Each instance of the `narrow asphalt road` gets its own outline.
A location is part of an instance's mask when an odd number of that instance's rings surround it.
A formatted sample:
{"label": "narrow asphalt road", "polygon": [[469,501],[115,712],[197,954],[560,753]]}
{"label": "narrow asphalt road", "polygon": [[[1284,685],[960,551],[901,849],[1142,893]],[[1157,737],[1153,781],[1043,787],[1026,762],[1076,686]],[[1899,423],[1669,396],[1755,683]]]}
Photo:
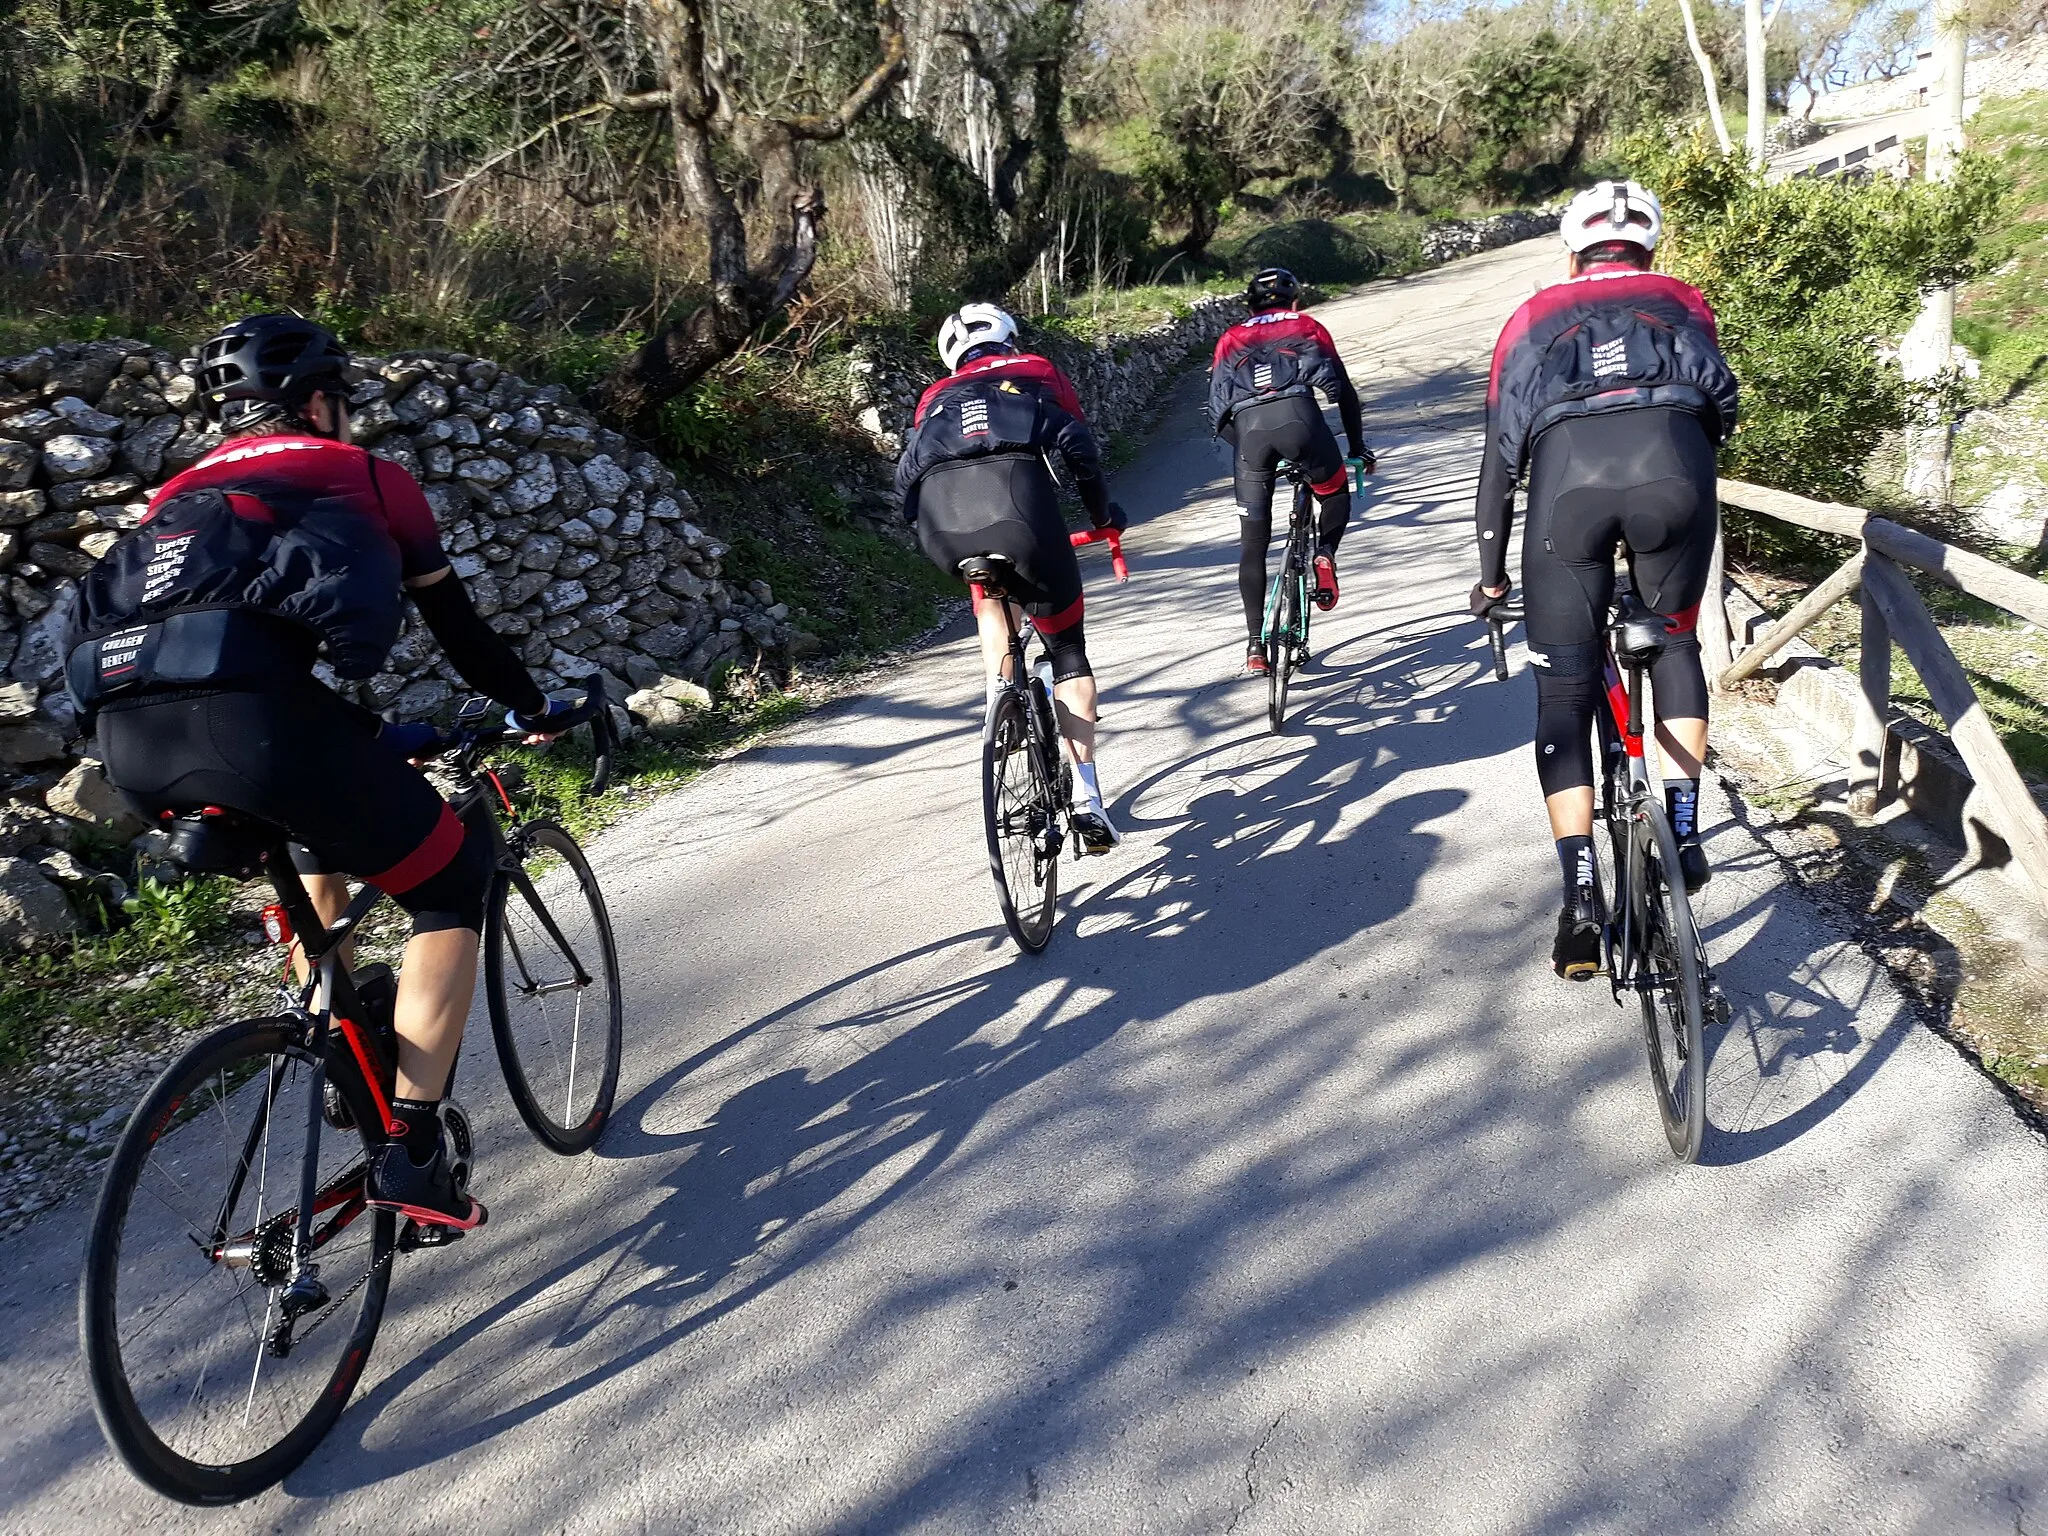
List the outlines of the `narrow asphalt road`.
{"label": "narrow asphalt road", "polygon": [[2048,1530],[2048,1151],[1718,806],[1709,941],[1738,1015],[1714,1043],[1706,1163],[1680,1169],[1663,1148],[1632,1016],[1547,972],[1555,873],[1527,748],[1534,704],[1526,674],[1497,685],[1462,607],[1484,359],[1501,319],[1557,261],[1547,240],[1368,289],[1323,311],[1358,373],[1385,471],[1346,544],[1344,592],[1288,736],[1265,733],[1260,688],[1241,680],[1226,464],[1200,433],[1193,393],[1118,489],[1136,516],[1129,586],[1091,585],[1090,646],[1107,688],[1103,772],[1128,844],[1077,877],[1049,952],[1020,958],[999,934],[984,866],[976,778],[979,687],[971,641],[959,636],[608,833],[594,848],[627,956],[628,1039],[618,1118],[594,1156],[560,1161],[524,1138],[481,1040],[463,1066],[493,1223],[457,1249],[403,1260],[367,1379],[328,1443],[278,1490],[227,1513],[168,1507],[128,1479],[100,1444],[77,1363],[73,1287],[85,1212],[74,1203],[0,1247],[0,1526],[9,1531],[656,1532],[2001,1532]]}

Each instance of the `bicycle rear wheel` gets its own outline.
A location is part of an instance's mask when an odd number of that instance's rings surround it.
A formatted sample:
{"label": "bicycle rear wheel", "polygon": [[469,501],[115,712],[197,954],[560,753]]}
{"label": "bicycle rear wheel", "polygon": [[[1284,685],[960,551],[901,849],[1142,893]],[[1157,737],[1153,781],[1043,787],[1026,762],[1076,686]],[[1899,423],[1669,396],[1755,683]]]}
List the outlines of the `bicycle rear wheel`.
{"label": "bicycle rear wheel", "polygon": [[1299,657],[1303,640],[1300,583],[1290,566],[1279,577],[1280,589],[1275,607],[1276,621],[1267,644],[1269,675],[1268,719],[1270,729],[1277,734],[1284,730],[1291,678]]}
{"label": "bicycle rear wheel", "polygon": [[1678,868],[1678,848],[1662,806],[1646,795],[1631,809],[1629,892],[1637,937],[1636,976],[1652,1081],[1667,1140],[1673,1155],[1688,1164],[1697,1160],[1704,1140],[1704,954]]}
{"label": "bicycle rear wheel", "polygon": [[[87,1244],[80,1294],[81,1335],[96,1414],[112,1449],[138,1478],[169,1498],[203,1506],[238,1502],[274,1484],[304,1460],[340,1416],[362,1373],[385,1306],[396,1219],[363,1203],[368,1134],[322,1131],[312,1240],[321,1283],[331,1299],[287,1322],[282,1288],[292,1275],[298,1207],[315,1064],[300,1019],[247,1020],[217,1029],[166,1069],[136,1109],[109,1163]],[[358,1077],[346,1070],[333,1080],[360,1127],[379,1123]]]}
{"label": "bicycle rear wheel", "polygon": [[[622,999],[615,943],[603,897],[581,849],[565,828],[540,819],[522,826],[515,846],[519,869],[498,874],[487,910],[485,944],[487,1003],[501,1064],[515,1106],[532,1133],[549,1149],[568,1156],[587,1150],[599,1136],[613,1106],[622,1050]],[[545,865],[559,860],[567,879],[555,881],[553,898],[542,898],[532,866],[538,858]]]}
{"label": "bicycle rear wheel", "polygon": [[1049,940],[1054,923],[1057,892],[1057,854],[1052,848],[1055,808],[1053,786],[1047,781],[1032,744],[1023,697],[1011,687],[1000,687],[990,700],[984,728],[982,780],[985,830],[991,869],[1004,922],[1015,942],[1028,953],[1040,953]]}

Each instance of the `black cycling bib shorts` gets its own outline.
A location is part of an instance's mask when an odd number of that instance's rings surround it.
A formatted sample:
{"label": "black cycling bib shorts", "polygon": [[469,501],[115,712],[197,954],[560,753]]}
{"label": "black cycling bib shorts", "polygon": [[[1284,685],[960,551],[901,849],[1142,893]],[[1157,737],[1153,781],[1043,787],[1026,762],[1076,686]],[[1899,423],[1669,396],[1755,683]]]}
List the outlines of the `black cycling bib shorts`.
{"label": "black cycling bib shorts", "polygon": [[253,692],[217,692],[112,705],[101,712],[98,731],[109,778],[151,822],[163,812],[185,813],[215,804],[280,825],[311,858],[294,857],[302,872],[345,872],[381,889],[414,917],[414,933],[460,928],[480,931],[493,867],[485,833],[468,828],[422,774],[376,738],[372,727],[310,676],[301,684]]}
{"label": "black cycling bib shorts", "polygon": [[957,575],[960,561],[983,553],[1004,555],[1016,569],[1011,596],[1021,604],[1046,644],[1056,682],[1093,675],[1085,649],[1082,584],[1078,563],[1049,470],[1037,455],[993,455],[944,464],[928,472],[920,483],[917,529],[922,550],[941,570]]}
{"label": "black cycling bib shorts", "polygon": [[1284,459],[1301,465],[1308,471],[1318,510],[1317,545],[1319,553],[1335,554],[1349,519],[1350,503],[1343,457],[1335,437],[1312,396],[1301,394],[1252,403],[1235,409],[1220,434],[1235,450],[1234,492],[1240,515],[1239,585],[1249,636],[1255,643],[1261,635],[1268,577],[1267,562],[1273,523],[1273,502],[1277,465]]}
{"label": "black cycling bib shorts", "polygon": [[1603,695],[1603,626],[1615,591],[1615,554],[1625,555],[1638,599],[1668,620],[1673,639],[1650,673],[1658,715],[1664,719],[1707,718],[1708,695],[1695,626],[1705,592],[1717,525],[1716,450],[1698,416],[1688,410],[1653,408],[1566,418],[1536,439],[1529,472],[1529,506],[1522,553],[1522,581],[1527,640],[1538,689],[1537,765],[1544,795],[1593,785],[1592,726]]}

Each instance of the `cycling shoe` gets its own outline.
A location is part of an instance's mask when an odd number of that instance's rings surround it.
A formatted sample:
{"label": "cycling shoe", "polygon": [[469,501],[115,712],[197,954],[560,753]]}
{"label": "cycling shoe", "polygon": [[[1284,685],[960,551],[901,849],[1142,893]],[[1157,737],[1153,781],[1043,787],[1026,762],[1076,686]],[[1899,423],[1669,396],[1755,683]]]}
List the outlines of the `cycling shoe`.
{"label": "cycling shoe", "polygon": [[1574,900],[1560,910],[1552,956],[1553,968],[1561,978],[1576,981],[1589,980],[1602,971],[1605,916],[1597,891],[1590,887],[1581,887]]}
{"label": "cycling shoe", "polygon": [[1076,810],[1073,816],[1073,825],[1081,855],[1104,854],[1120,844],[1121,836],[1104,810],[1092,806]]}
{"label": "cycling shoe", "polygon": [[438,1225],[466,1231],[482,1224],[489,1215],[482,1203],[473,1199],[457,1178],[445,1145],[437,1147],[433,1160],[424,1165],[414,1163],[403,1144],[392,1141],[376,1149],[370,1159],[368,1203],[374,1207],[391,1209],[423,1225]]}
{"label": "cycling shoe", "polygon": [[1711,866],[1702,846],[1697,841],[1686,841],[1679,845],[1679,863],[1684,886],[1688,894],[1698,893],[1709,881],[1712,873]]}

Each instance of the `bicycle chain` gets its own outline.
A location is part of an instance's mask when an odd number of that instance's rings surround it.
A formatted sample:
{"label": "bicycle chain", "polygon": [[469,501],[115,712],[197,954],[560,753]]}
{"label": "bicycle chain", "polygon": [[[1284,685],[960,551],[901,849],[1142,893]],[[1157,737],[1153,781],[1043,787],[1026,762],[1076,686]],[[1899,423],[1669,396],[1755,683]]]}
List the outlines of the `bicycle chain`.
{"label": "bicycle chain", "polygon": [[294,1349],[305,1341],[330,1317],[347,1303],[349,1299],[382,1270],[389,1268],[399,1249],[395,1236],[391,1246],[383,1258],[367,1269],[344,1292],[329,1303],[293,1340]]}

